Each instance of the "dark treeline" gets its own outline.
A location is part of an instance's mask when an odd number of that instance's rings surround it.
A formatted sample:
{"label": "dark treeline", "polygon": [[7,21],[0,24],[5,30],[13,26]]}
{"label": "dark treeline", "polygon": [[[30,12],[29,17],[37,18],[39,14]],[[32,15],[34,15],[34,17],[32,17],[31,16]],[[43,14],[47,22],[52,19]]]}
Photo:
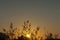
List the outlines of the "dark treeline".
{"label": "dark treeline", "polygon": [[[18,38],[14,38],[14,35],[16,34],[14,34],[16,31],[18,29],[13,27],[13,23],[10,24],[10,27],[8,32],[7,30],[3,28],[3,31],[5,32],[0,32],[0,40],[56,40],[60,40],[60,38],[57,37],[60,35],[56,34],[53,38],[53,34],[51,33],[45,34],[45,38],[43,39],[43,37],[39,37],[39,39],[36,37],[40,29],[39,27],[36,27],[34,31],[31,27],[31,24],[28,19],[25,23],[24,21],[22,32],[19,34],[21,35],[16,37]],[[23,32],[26,32],[27,34],[27,32],[31,34],[31,38],[29,38],[24,35],[27,35]],[[17,34],[19,35],[18,31]],[[33,30],[33,32],[30,31]]]}

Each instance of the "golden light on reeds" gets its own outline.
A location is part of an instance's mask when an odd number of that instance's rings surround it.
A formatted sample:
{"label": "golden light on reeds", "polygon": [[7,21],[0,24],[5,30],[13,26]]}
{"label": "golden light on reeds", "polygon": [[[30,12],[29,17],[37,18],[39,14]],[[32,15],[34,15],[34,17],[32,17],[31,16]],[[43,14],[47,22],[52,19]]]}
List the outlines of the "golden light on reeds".
{"label": "golden light on reeds", "polygon": [[28,38],[31,38],[31,35],[30,34],[26,34],[27,39]]}

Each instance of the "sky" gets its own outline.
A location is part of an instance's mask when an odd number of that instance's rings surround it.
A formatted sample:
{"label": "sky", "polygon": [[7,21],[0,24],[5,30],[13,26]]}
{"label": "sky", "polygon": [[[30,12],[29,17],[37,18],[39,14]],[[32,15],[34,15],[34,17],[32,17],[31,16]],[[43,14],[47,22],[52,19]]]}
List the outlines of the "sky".
{"label": "sky", "polygon": [[54,33],[58,33],[59,35],[60,31],[59,33],[60,27],[60,0],[38,0],[40,1],[36,0],[35,1],[33,0],[0,0],[0,30],[1,32],[3,27],[4,28],[8,29],[10,25],[10,22],[13,22],[14,26],[14,27],[18,27],[18,28],[22,26],[23,22],[29,19],[31,23],[35,26],[39,26],[41,29],[42,30],[43,29],[44,31],[44,27],[46,31]]}

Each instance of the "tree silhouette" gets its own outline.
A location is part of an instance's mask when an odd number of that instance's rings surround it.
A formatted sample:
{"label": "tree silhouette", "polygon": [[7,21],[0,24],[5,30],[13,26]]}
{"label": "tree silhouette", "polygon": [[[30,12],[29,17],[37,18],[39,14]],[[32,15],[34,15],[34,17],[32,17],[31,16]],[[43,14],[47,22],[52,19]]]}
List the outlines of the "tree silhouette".
{"label": "tree silhouette", "polygon": [[8,40],[9,38],[9,36],[4,33],[0,32],[0,40]]}

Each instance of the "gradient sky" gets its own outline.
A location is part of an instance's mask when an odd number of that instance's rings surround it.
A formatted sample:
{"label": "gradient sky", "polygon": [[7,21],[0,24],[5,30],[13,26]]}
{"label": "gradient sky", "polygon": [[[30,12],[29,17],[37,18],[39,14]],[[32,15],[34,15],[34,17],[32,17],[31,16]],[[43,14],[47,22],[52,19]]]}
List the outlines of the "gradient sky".
{"label": "gradient sky", "polygon": [[21,1],[17,0],[15,1],[11,0],[13,1],[9,0],[10,1],[4,0],[5,1],[1,0],[0,1],[0,30],[2,30],[2,28],[8,28],[10,26],[10,22],[13,22],[15,27],[21,27],[21,26],[25,20],[29,19],[33,25],[36,25],[34,26],[38,25],[42,28],[41,29],[45,27],[47,31],[48,30],[50,32],[56,33],[60,33],[59,31],[60,29],[60,0],[51,0],[47,1],[49,0],[37,1],[35,1],[31,0],[33,1],[29,0],[28,1],[26,0],[19,0]]}

